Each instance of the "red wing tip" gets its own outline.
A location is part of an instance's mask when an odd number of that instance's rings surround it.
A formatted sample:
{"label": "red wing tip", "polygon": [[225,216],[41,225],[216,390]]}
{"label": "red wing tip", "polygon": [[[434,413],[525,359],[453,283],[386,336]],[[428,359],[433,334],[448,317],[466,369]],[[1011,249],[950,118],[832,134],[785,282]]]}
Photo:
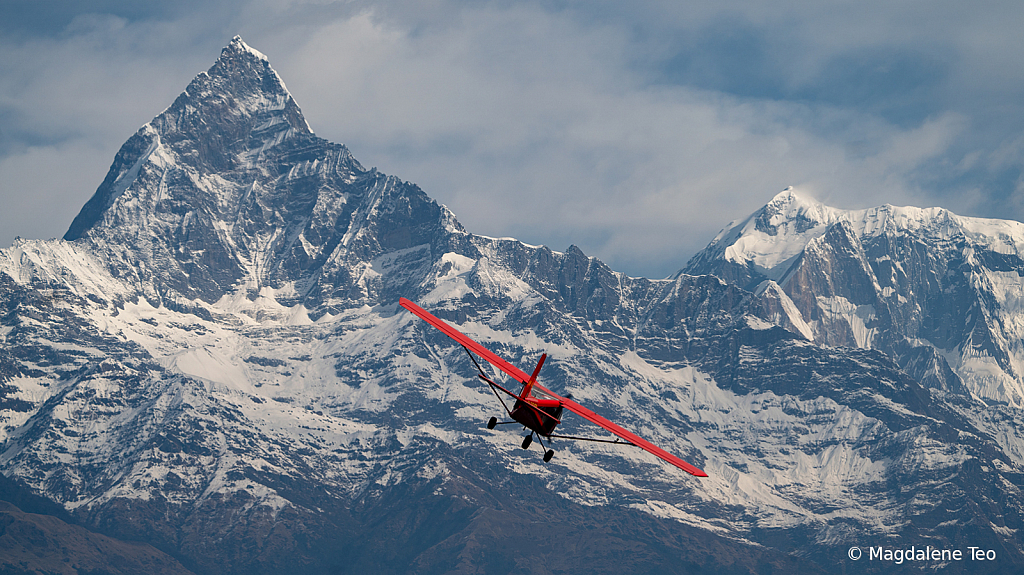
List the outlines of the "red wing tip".
{"label": "red wing tip", "polygon": [[691,474],[697,477],[708,477],[708,474],[702,470],[698,469],[697,469],[693,472],[691,472]]}

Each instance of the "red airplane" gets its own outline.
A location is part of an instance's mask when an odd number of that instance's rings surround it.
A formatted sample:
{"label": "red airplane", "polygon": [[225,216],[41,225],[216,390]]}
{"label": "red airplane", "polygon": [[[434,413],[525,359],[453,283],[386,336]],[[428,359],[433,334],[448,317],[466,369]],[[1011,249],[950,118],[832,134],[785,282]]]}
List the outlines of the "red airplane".
{"label": "red airplane", "polygon": [[[559,396],[536,382],[537,376],[546,358],[546,354],[542,354],[531,376],[529,376],[446,323],[405,298],[400,298],[399,304],[461,344],[479,371],[478,377],[489,385],[513,421],[498,422],[496,417],[491,417],[487,424],[488,429],[494,429],[495,425],[520,423],[532,432],[523,439],[522,448],[529,449],[535,434],[545,452],[543,459],[546,463],[553,457],[554,451],[546,448],[541,437],[551,440],[555,438],[625,444],[638,447],[695,476],[708,477],[705,472],[602,417],[571,400],[571,394],[566,397]],[[574,413],[614,434],[623,440],[605,440],[553,434],[554,429],[561,421],[563,409],[568,409]],[[472,354],[478,356],[524,385],[519,395],[490,380]],[[498,391],[514,398],[515,402],[510,411]]]}

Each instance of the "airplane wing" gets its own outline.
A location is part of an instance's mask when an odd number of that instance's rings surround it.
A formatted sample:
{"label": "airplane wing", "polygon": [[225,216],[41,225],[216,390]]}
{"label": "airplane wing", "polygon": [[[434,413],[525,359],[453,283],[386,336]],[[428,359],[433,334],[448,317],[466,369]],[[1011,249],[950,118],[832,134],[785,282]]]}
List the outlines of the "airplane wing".
{"label": "airplane wing", "polygon": [[[695,476],[708,477],[705,472],[604,418],[575,402],[552,392],[540,384],[534,383],[534,387],[559,400],[565,408],[612,433],[630,443]],[[406,298],[400,298],[400,305],[424,320],[505,373],[525,384],[531,379],[527,374],[499,357],[443,321],[434,316]]]}
{"label": "airplane wing", "polygon": [[511,377],[525,384],[530,380],[529,376],[522,371],[488,350],[476,342],[455,329],[442,320],[434,316],[406,298],[400,298],[399,304],[447,335],[480,357],[493,365]]}
{"label": "airplane wing", "polygon": [[694,476],[701,477],[708,477],[705,472],[632,433],[575,402],[569,399],[561,398],[562,406],[569,410],[625,440]]}

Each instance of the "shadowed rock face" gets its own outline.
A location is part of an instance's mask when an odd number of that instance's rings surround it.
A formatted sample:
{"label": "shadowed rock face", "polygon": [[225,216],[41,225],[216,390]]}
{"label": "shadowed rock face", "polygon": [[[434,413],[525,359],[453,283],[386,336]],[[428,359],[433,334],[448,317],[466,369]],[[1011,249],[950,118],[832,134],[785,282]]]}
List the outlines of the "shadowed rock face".
{"label": "shadowed rock face", "polygon": [[[975,355],[996,354],[1015,324],[1004,315],[962,315],[1004,307],[1016,259],[985,244],[969,225],[932,211],[907,226],[907,211],[854,217],[783,194],[741,225],[728,229],[690,264],[724,276],[680,274],[669,281],[627,277],[571,245],[564,252],[471,234],[416,186],[360,166],[344,147],[315,137],[267,59],[235,38],[214,66],[121,148],[106,179],[68,231],[68,241],[20,241],[0,256],[0,470],[72,511],[72,519],[112,536],[141,538],[200,573],[373,572],[814,572],[842,561],[850,544],[981,546],[999,551],[993,570],[1022,566],[1024,423],[1018,409],[981,403],[948,361],[950,345],[969,337]],[[414,300],[517,365],[532,365],[543,351],[550,354],[539,379],[709,472],[708,479],[682,477],[637,449],[555,441],[552,463],[521,449],[518,429],[487,430],[482,423],[501,411],[459,346],[397,308],[400,295]],[[596,430],[567,417],[561,432],[594,437]]]}

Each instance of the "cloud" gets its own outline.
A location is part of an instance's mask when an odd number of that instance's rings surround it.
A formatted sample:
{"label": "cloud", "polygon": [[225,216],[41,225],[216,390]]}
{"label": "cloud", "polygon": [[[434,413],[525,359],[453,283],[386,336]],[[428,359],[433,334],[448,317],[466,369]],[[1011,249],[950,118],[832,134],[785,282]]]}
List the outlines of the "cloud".
{"label": "cloud", "polygon": [[26,237],[60,237],[102,180],[118,148],[142,125],[168,106],[198,71],[210,66],[210,54],[183,56],[168,48],[170,38],[178,36],[174,25],[131,22],[113,15],[83,14],[73,17],[59,38],[45,35],[19,41],[0,40],[0,205],[4,206],[0,220],[0,244],[7,245],[16,234]]}
{"label": "cloud", "polygon": [[68,198],[80,195],[77,187],[78,179],[66,177],[69,172],[95,182],[102,180],[110,160],[108,150],[95,148],[78,140],[70,144],[32,147],[20,150],[16,153],[0,158],[0,173],[3,179],[3,208],[0,212],[0,227],[6,234],[5,248],[16,235],[26,238],[49,238],[62,236],[68,225],[81,208],[81,204],[69,202]]}
{"label": "cloud", "polygon": [[378,18],[372,11],[311,32],[283,69],[301,70],[297,80],[287,80],[319,134],[347,142],[361,160],[421,184],[431,195],[448,204],[471,230],[492,235],[508,235],[561,249],[573,242],[627,273],[664,276],[679,268],[729,220],[747,215],[788,184],[812,187],[845,205],[844,199],[908,202],[921,194],[905,177],[943,152],[962,125],[954,116],[939,116],[905,130],[871,114],[823,105],[745,98],[688,86],[653,84],[629,62],[630,37],[619,28],[590,24],[534,7],[463,9],[457,23],[415,31]]}
{"label": "cloud", "polygon": [[[78,15],[59,32],[0,43],[0,201],[21,190],[41,198],[66,193],[71,205],[85,203],[122,141],[171,102],[194,74],[208,67],[234,32],[270,57],[319,135],[348,145],[360,162],[417,183],[432,197],[448,205],[471,231],[564,248],[572,243],[629,274],[665,277],[679,268],[728,221],[747,215],[790,184],[842,208],[885,203],[939,204],[969,214],[993,208],[999,185],[1004,197],[1018,194],[1021,152],[1017,119],[996,122],[994,108],[1016,111],[1022,72],[1014,69],[1000,76],[994,64],[975,65],[990,54],[1017,47],[1015,28],[991,15],[964,12],[952,4],[882,3],[828,7],[811,2],[747,3],[586,2],[358,2],[242,0],[193,6],[190,10]],[[100,149],[107,151],[99,169],[33,180],[28,159],[66,155],[69,166],[85,166]],[[61,235],[70,220],[54,214],[46,235]],[[9,241],[11,227],[0,219],[0,240]],[[1012,56],[999,55],[995,63],[1007,67]],[[980,33],[986,25],[996,32],[994,40]]]}

